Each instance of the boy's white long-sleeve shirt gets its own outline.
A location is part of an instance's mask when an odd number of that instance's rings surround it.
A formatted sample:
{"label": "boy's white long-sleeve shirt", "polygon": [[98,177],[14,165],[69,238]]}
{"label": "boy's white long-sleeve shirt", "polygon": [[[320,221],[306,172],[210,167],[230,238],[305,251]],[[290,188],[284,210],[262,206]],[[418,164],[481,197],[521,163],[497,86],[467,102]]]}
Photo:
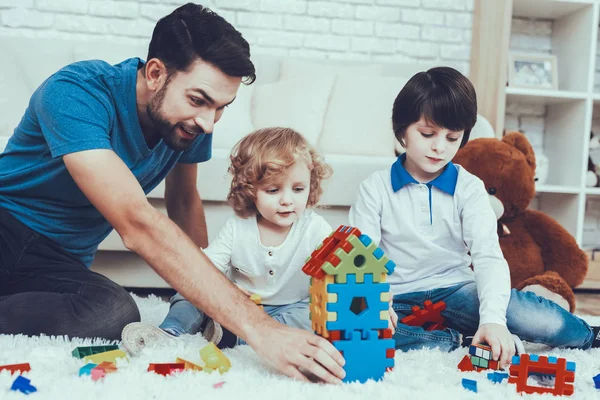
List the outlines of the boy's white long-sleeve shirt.
{"label": "boy's white long-sleeve shirt", "polygon": [[450,163],[441,175],[428,184],[418,183],[403,167],[403,155],[389,168],[375,173],[361,183],[357,200],[350,210],[350,223],[372,238],[397,265],[389,280],[393,294],[409,293],[447,287],[463,282],[475,280],[480,302],[480,324],[495,323],[506,326],[506,312],[510,298],[510,275],[508,266],[500,247],[497,232],[497,221],[483,182],[460,166]]}
{"label": "boy's white long-sleeve shirt", "polygon": [[234,215],[227,220],[216,238],[204,251],[211,261],[235,283],[250,292],[261,296],[262,304],[269,305],[281,305],[290,304],[307,299],[309,295],[309,277],[301,270],[306,260],[322,241],[331,234],[332,229],[325,219],[308,208],[292,226],[285,240],[280,246],[271,247],[261,244],[256,216],[244,219]]}

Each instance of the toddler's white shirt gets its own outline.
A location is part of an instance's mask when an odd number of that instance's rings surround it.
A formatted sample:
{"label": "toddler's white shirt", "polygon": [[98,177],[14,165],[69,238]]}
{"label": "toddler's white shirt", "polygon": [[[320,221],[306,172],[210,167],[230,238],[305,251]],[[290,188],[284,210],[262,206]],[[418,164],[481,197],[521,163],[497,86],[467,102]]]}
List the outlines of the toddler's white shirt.
{"label": "toddler's white shirt", "polygon": [[309,277],[301,270],[310,255],[333,230],[324,218],[308,208],[292,226],[285,241],[281,245],[274,247],[264,246],[260,240],[256,216],[244,219],[234,215],[227,220],[215,240],[210,243],[205,252],[212,262],[235,283],[252,293],[260,295],[263,305],[282,305],[294,303],[309,298]]}

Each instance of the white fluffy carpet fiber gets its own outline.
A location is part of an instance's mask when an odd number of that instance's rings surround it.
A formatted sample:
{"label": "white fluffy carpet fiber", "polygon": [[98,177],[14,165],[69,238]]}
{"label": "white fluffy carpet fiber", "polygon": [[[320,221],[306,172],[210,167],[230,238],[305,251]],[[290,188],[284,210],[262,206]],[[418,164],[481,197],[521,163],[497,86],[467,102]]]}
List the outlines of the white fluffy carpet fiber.
{"label": "white fluffy carpet fiber", "polygon": [[[406,399],[500,399],[539,398],[541,395],[518,395],[513,384],[494,384],[486,379],[486,373],[463,373],[457,370],[457,364],[468,351],[460,349],[449,354],[434,350],[422,350],[396,354],[394,371],[387,374],[382,382],[369,381],[365,384],[345,384],[338,386],[297,382],[285,377],[263,362],[247,345],[226,352],[232,363],[230,371],[222,375],[188,371],[165,377],[146,371],[150,362],[175,362],[176,356],[200,363],[199,349],[207,343],[200,335],[186,337],[178,348],[160,349],[145,349],[140,357],[118,360],[118,371],[94,383],[89,376],[79,377],[78,372],[84,361],[71,356],[71,351],[78,346],[103,345],[111,343],[100,340],[70,340],[64,337],[35,337],[0,335],[0,365],[29,362],[32,370],[24,374],[38,390],[27,397],[33,399],[232,399],[288,400],[295,399],[326,400],[375,399],[387,400]],[[600,391],[594,388],[592,377],[600,373],[600,350],[554,350],[538,346],[525,346],[530,353],[563,357],[576,362],[575,392],[572,398],[583,399],[600,399]],[[142,321],[159,325],[168,310],[168,303],[156,297],[142,298],[134,296],[141,310]],[[24,399],[25,394],[8,390],[16,376],[4,370],[0,375],[0,399]],[[477,380],[479,393],[467,392],[461,385],[462,378]],[[590,324],[600,324],[600,317],[585,317]],[[214,388],[213,384],[225,382],[220,388]],[[545,394],[542,398],[554,398]]]}

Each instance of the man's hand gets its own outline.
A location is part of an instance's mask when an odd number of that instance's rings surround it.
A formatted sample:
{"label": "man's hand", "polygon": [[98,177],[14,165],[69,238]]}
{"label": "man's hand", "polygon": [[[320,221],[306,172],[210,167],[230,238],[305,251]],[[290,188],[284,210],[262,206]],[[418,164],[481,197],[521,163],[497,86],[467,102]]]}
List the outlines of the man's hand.
{"label": "man's hand", "polygon": [[258,329],[257,334],[247,340],[250,346],[262,357],[283,373],[293,378],[303,381],[309,381],[309,379],[299,371],[302,369],[314,375],[326,383],[341,383],[341,379],[346,375],[342,367],[345,362],[342,356],[329,341],[325,339],[307,331],[289,327],[272,320],[267,324],[262,324]]}
{"label": "man's hand", "polygon": [[515,344],[511,334],[505,326],[493,323],[490,323],[481,325],[473,338],[472,345],[486,343],[492,348],[493,360],[500,360],[500,367],[504,368],[510,365],[512,358],[515,354]]}

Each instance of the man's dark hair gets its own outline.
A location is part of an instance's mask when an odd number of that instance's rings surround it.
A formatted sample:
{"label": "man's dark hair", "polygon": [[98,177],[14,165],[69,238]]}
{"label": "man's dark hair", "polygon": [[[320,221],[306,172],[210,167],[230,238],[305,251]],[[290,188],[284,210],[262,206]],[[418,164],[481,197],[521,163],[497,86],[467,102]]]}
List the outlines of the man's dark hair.
{"label": "man's dark hair", "polygon": [[437,67],[416,74],[407,82],[394,101],[392,116],[393,131],[399,142],[404,145],[403,139],[409,126],[423,118],[436,126],[454,131],[464,131],[460,147],[464,146],[469,139],[470,133],[477,120],[477,103],[475,89],[469,80],[457,70],[449,67]]}
{"label": "man's dark hair", "polygon": [[246,84],[251,84],[256,80],[255,68],[250,58],[249,44],[235,28],[223,18],[208,8],[192,3],[187,3],[159,20],[154,29],[148,52],[148,61],[152,58],[158,58],[166,65],[169,75],[177,71],[187,71],[191,64],[199,58],[214,65],[227,75],[235,77],[243,77]]}

